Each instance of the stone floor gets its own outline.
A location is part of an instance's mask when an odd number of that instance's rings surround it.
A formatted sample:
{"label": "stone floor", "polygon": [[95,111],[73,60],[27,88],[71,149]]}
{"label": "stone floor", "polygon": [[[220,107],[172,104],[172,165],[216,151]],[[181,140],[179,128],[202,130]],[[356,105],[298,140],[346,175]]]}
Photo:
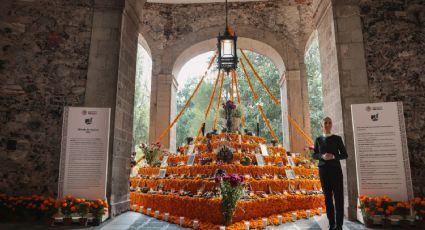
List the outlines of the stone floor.
{"label": "stone floor", "polygon": [[[59,230],[68,229],[101,230],[183,230],[189,228],[183,228],[179,226],[137,213],[133,212],[127,212],[111,220],[107,221],[100,226],[83,228],[77,226],[67,227],[61,226],[47,227],[41,224],[19,223],[12,223],[8,224],[0,223],[0,230],[48,230],[61,229]],[[321,216],[316,216],[307,220],[300,220],[296,222],[287,223],[279,226],[271,226],[267,227],[267,230],[278,230],[282,229],[289,230],[323,230],[327,229],[327,220],[325,215]],[[353,222],[345,220],[343,228],[345,230],[365,230],[371,228],[366,228],[358,222]]]}

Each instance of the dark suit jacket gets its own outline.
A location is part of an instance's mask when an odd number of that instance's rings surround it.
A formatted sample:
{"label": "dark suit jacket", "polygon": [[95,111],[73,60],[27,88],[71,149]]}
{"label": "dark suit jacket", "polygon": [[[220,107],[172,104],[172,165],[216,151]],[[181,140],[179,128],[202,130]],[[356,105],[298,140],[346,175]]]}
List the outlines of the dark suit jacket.
{"label": "dark suit jacket", "polygon": [[[318,166],[321,167],[340,167],[340,160],[345,159],[348,157],[345,146],[344,145],[341,137],[336,135],[332,135],[328,137],[322,136],[321,136],[317,138],[316,139],[314,147],[314,152],[311,156],[315,159],[320,161],[319,162]],[[325,161],[321,157],[321,156],[326,153],[330,153],[334,155],[335,159]]]}

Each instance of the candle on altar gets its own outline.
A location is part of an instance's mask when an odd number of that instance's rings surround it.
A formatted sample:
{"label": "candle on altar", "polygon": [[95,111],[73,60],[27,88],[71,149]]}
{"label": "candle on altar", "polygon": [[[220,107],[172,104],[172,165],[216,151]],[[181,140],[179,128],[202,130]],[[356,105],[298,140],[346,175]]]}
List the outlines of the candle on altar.
{"label": "candle on altar", "polygon": [[310,210],[306,210],[306,217],[309,218],[310,218],[311,212]]}
{"label": "candle on altar", "polygon": [[278,222],[280,226],[282,223],[282,219],[283,219],[282,215],[278,215],[277,218],[278,216]]}
{"label": "candle on altar", "polygon": [[245,226],[245,230],[249,230],[250,228],[250,222],[248,221],[246,221],[244,222]]}

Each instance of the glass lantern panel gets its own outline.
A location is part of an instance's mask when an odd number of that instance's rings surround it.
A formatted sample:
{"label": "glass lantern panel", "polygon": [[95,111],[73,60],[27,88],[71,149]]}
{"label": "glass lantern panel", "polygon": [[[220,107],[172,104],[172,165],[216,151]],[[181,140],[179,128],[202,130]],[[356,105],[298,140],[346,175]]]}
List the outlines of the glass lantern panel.
{"label": "glass lantern panel", "polygon": [[233,45],[233,40],[227,39],[221,41],[221,56],[224,57],[228,57],[226,58],[232,57],[234,56],[233,52],[234,50]]}

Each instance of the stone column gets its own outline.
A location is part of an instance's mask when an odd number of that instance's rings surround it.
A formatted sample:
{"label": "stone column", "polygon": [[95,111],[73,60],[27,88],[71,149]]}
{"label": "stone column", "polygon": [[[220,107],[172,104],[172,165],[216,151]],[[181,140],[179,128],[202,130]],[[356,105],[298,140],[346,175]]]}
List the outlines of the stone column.
{"label": "stone column", "polygon": [[[289,115],[297,122],[300,127],[304,129],[305,125],[305,117],[304,104],[303,91],[301,76],[301,70],[287,70],[285,76],[286,76],[287,88],[288,111]],[[289,124],[290,142],[291,148],[291,152],[302,152],[306,145],[304,138],[297,132],[293,125]]]}
{"label": "stone column", "polygon": [[89,61],[89,67],[87,79],[87,88],[85,98],[85,106],[102,107],[107,107],[111,108],[110,143],[108,157],[108,169],[107,196],[108,200],[111,205],[110,209],[111,217],[129,209],[129,190],[128,179],[130,172],[130,158],[132,143],[133,109],[134,99],[134,86],[138,33],[137,28],[139,21],[136,12],[130,3],[131,1],[121,1],[112,0],[110,1],[95,1],[95,7]]}
{"label": "stone column", "polygon": [[351,104],[364,103],[369,102],[368,95],[368,86],[364,53],[363,38],[358,4],[352,1],[336,0],[316,1],[317,10],[315,16],[315,21],[318,33],[323,84],[324,106],[325,114],[329,116],[333,119],[333,131],[344,138],[345,143],[349,156],[348,160],[342,162],[344,177],[345,209],[345,213],[351,221],[357,218],[356,210],[357,202],[357,183],[351,115]]}
{"label": "stone column", "polygon": [[289,126],[288,115],[288,96],[287,83],[286,78],[284,73],[281,77],[280,82],[280,97],[282,112],[282,126],[283,136],[282,145],[288,150],[286,151],[291,151],[290,138]]}
{"label": "stone column", "polygon": [[302,125],[303,131],[305,131],[310,137],[311,135],[310,112],[309,102],[308,87],[308,78],[306,66],[303,59],[301,63],[300,63],[301,85],[301,95],[303,103],[302,105],[303,113],[303,127]]}
{"label": "stone column", "polygon": [[[155,142],[158,138],[163,132],[169,126],[176,115],[176,96],[178,84],[175,78],[172,74],[158,74],[152,76],[151,94],[150,121],[150,130],[149,134],[150,142]],[[167,149],[167,147],[170,151],[175,152],[176,150],[176,124],[170,131],[161,141],[162,146]]]}

